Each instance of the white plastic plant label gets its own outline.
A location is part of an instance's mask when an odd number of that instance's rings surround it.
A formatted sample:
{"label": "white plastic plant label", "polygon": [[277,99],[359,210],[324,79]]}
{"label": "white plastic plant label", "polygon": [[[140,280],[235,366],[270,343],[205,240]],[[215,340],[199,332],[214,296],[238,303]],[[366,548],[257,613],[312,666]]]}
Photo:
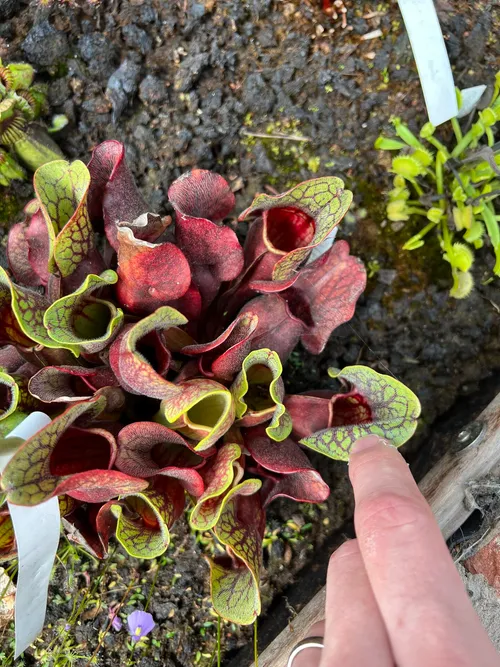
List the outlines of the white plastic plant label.
{"label": "white plastic plant label", "polygon": [[[37,506],[25,507],[8,504],[14,528],[18,551],[18,577],[15,604],[15,659],[36,639],[42,630],[45,618],[49,580],[59,542],[60,528],[60,516],[58,499],[55,497]],[[14,437],[26,440],[51,421],[47,415],[41,412],[34,412],[29,416],[9,434],[8,438]],[[2,471],[16,450],[14,448],[0,452],[0,471]]]}
{"label": "white plastic plant label", "polygon": [[305,264],[308,265],[313,262],[331,249],[337,235],[338,227],[335,227],[325,239],[317,246],[312,250],[310,255]]}
{"label": "white plastic plant label", "polygon": [[439,125],[457,116],[458,107],[453,76],[444,40],[433,0],[398,0],[400,8],[409,37],[413,53],[415,58],[430,122],[435,126]]}
{"label": "white plastic plant label", "polygon": [[462,105],[458,114],[458,118],[462,118],[466,116],[474,110],[480,101],[487,88],[485,83],[462,90],[461,92],[462,98]]}

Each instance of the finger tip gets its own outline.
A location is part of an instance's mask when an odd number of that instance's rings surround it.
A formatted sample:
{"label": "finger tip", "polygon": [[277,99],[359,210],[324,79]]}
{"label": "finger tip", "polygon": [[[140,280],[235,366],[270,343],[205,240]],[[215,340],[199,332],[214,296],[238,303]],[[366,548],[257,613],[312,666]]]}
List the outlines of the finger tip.
{"label": "finger tip", "polygon": [[377,435],[368,435],[357,440],[354,444],[351,450],[351,456],[359,454],[365,452],[365,451],[388,446],[392,447],[391,443]]}

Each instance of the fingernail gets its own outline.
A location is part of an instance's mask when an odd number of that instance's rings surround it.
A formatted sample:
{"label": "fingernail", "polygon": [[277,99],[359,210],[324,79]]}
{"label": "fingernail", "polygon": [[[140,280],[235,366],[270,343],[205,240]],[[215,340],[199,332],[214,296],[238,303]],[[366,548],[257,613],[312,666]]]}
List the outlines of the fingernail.
{"label": "fingernail", "polygon": [[378,436],[374,435],[370,435],[362,438],[356,441],[352,447],[351,454],[357,454],[380,445],[389,446],[393,447],[389,442],[382,438]]}

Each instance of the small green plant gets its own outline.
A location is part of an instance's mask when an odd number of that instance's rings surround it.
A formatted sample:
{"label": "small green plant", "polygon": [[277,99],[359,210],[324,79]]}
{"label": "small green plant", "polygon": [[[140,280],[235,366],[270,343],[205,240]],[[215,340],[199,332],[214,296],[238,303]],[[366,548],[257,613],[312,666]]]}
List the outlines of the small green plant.
{"label": "small green plant", "polygon": [[[24,179],[26,175],[22,164],[33,171],[45,163],[62,157],[61,151],[42,126],[34,122],[47,111],[46,94],[43,86],[33,83],[34,71],[30,64],[22,63],[12,63],[4,66],[0,59],[0,186],[8,186],[13,179]],[[53,125],[47,132],[56,131],[64,126],[68,120],[63,116],[54,116]]]}
{"label": "small green plant", "polygon": [[[374,148],[399,152],[392,160],[393,188],[388,194],[387,217],[394,222],[407,221],[414,216],[422,216],[426,221],[426,225],[403,245],[404,250],[416,250],[424,245],[426,235],[432,230],[436,230],[444,258],[451,266],[453,285],[449,295],[458,299],[468,297],[474,284],[470,270],[474,260],[474,250],[481,248],[488,238],[495,254],[494,274],[500,276],[500,215],[494,204],[500,195],[500,142],[495,143],[495,129],[500,117],[500,71],[496,76],[492,97],[488,107],[479,111],[475,123],[470,113],[467,127],[463,128],[457,117],[450,120],[455,142],[441,142],[436,136],[434,126],[428,122],[420,130],[419,137],[415,136],[401,119],[396,117],[391,119],[398,138],[378,137]],[[462,94],[457,90],[458,105],[462,107]]]}

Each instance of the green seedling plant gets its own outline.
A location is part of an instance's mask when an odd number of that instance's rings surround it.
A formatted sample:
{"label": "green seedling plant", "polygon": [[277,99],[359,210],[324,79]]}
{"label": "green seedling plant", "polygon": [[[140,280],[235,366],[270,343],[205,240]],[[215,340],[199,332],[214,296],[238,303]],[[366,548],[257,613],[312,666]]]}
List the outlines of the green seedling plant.
{"label": "green seedling plant", "polygon": [[[441,141],[436,135],[436,129],[429,121],[422,127],[418,138],[398,116],[391,119],[398,138],[381,136],[374,142],[377,149],[398,152],[392,160],[393,189],[388,192],[387,217],[392,222],[405,222],[418,216],[425,220],[424,226],[403,245],[404,250],[416,250],[424,245],[430,232],[436,232],[444,260],[450,265],[453,282],[450,295],[458,299],[467,298],[475,284],[470,270],[474,261],[474,252],[486,243],[492,247],[495,257],[493,273],[500,276],[500,212],[497,204],[500,193],[500,142],[494,141],[500,114],[500,71],[496,76],[495,83],[489,106],[479,111],[472,111],[465,123],[456,118],[450,120],[452,141]],[[462,93],[457,89],[458,107],[462,107]]]}
{"label": "green seedling plant", "polygon": [[26,63],[13,63],[4,65],[0,59],[0,186],[8,186],[12,180],[26,178],[26,168],[33,171],[45,163],[62,157],[62,152],[54,141],[50,138],[49,133],[62,129],[67,122],[66,116],[54,116],[52,127],[47,130],[36,121],[47,112],[46,91],[43,85],[33,84],[34,68]]}

